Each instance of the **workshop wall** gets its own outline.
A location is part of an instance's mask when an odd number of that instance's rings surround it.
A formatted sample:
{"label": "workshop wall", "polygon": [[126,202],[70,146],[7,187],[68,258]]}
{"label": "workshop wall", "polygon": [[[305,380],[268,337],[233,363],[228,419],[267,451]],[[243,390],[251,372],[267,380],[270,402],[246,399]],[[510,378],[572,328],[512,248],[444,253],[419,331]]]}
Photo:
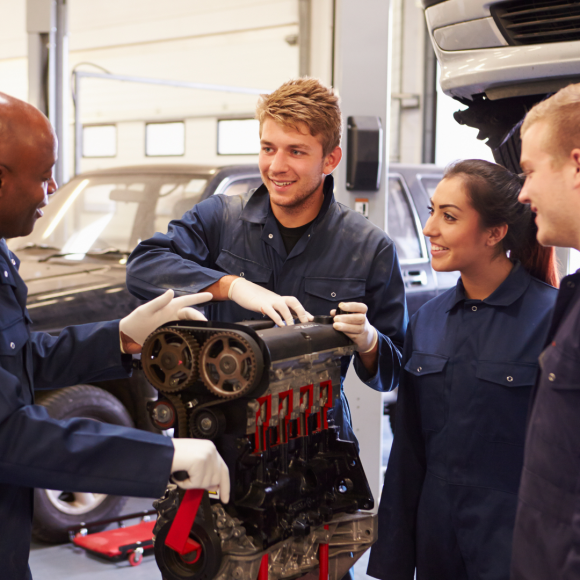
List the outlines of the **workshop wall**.
{"label": "workshop wall", "polygon": [[[291,41],[298,33],[298,0],[215,0],[210,3],[203,0],[166,0],[162,3],[152,0],[69,0],[69,54],[70,69],[138,76],[271,90],[286,80],[298,75],[298,47]],[[217,118],[252,118],[257,96],[147,85],[96,79],[83,79],[80,99],[82,125],[113,124],[117,125],[117,153],[115,157],[83,158],[81,170],[137,163],[254,163],[258,156],[217,156]],[[13,0],[3,11],[3,18],[0,22],[0,90],[26,100],[28,90],[27,67],[26,0]],[[186,122],[185,154],[181,156],[152,158],[145,156],[145,123],[153,121],[177,121]],[[71,99],[71,144],[73,140],[73,107]]]}

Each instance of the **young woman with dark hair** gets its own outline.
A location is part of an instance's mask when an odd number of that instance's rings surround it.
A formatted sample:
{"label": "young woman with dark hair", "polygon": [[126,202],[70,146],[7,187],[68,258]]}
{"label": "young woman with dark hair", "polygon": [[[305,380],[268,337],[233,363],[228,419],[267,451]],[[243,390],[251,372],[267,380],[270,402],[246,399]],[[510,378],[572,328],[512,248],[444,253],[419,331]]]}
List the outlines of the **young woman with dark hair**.
{"label": "young woman with dark hair", "polygon": [[417,580],[509,580],[511,542],[522,462],[528,401],[538,370],[538,361],[556,296],[557,275],[553,248],[543,248],[536,242],[534,216],[528,207],[516,201],[523,181],[501,166],[479,160],[466,160],[449,167],[433,196],[424,234],[430,238],[433,269],[461,272],[457,286],[425,304],[410,321],[405,342],[399,393],[395,435],[379,509],[379,539],[370,552],[368,575],[387,580],[413,580],[416,571]]}

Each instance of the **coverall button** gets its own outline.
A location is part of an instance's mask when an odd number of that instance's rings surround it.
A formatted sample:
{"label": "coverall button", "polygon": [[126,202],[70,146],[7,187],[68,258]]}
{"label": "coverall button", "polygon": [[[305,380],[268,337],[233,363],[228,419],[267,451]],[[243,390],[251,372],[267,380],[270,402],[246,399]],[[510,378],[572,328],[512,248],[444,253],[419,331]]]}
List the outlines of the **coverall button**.
{"label": "coverall button", "polygon": [[567,285],[569,288],[573,288],[575,287],[575,283],[573,281],[569,281],[568,280]]}
{"label": "coverall button", "polygon": [[548,377],[548,378],[550,382],[554,382],[556,378],[556,375],[554,373],[550,373]]}
{"label": "coverall button", "polygon": [[240,272],[240,277],[244,277],[244,272]]}
{"label": "coverall button", "polygon": [[11,259],[11,263],[14,265],[16,265],[16,263],[15,259]]}
{"label": "coverall button", "polygon": [[507,379],[508,382],[512,382],[513,381],[513,377],[512,376],[508,376]]}
{"label": "coverall button", "polygon": [[336,297],[336,293],[334,292],[332,292],[331,295],[331,297],[334,297],[332,298]]}
{"label": "coverall button", "polygon": [[16,346],[14,342],[11,342],[10,344],[10,348],[13,349],[15,349]]}
{"label": "coverall button", "polygon": [[7,277],[8,277],[8,271],[4,271],[4,276]]}
{"label": "coverall button", "polygon": [[273,234],[270,233],[268,236],[271,240],[273,238]]}
{"label": "coverall button", "polygon": [[417,372],[421,372],[422,371],[422,367],[418,367],[417,370]]}
{"label": "coverall button", "polygon": [[472,311],[474,311],[474,312],[478,310],[478,307],[476,306],[472,306]]}

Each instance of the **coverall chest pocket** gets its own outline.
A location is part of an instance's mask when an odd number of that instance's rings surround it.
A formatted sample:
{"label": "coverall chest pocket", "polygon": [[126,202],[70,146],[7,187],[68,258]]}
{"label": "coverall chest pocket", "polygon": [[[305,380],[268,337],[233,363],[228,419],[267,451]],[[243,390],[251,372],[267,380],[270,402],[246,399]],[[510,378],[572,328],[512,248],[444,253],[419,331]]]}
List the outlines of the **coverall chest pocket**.
{"label": "coverall chest pocket", "polygon": [[441,355],[417,352],[413,352],[411,357],[405,366],[405,370],[412,375],[420,411],[422,429],[436,432],[441,430],[445,423],[446,412],[445,397],[445,370],[449,357]]}
{"label": "coverall chest pocket", "polygon": [[475,397],[476,425],[476,431],[485,437],[488,441],[512,444],[523,445],[525,440],[526,420],[530,395],[538,373],[538,365],[534,363],[528,363],[493,361],[486,361],[480,360],[477,364],[476,376],[477,380]]}
{"label": "coverall chest pocket", "polygon": [[554,346],[550,346],[542,353],[541,358],[542,373],[538,391],[537,399],[534,406],[534,421],[538,434],[549,444],[558,446],[571,454],[576,458],[580,447],[580,431],[578,427],[580,419],[580,360],[573,358]]}
{"label": "coverall chest pocket", "polygon": [[21,316],[21,317],[6,324],[4,320],[0,323],[0,357],[12,357],[19,353],[29,338],[29,331],[25,318]]}
{"label": "coverall chest pocket", "polygon": [[23,311],[15,296],[13,284],[8,283],[0,283],[0,303],[2,306],[2,313],[0,317],[0,356],[7,356],[11,357],[18,353],[29,338],[29,333],[27,321],[30,322],[27,312]]}
{"label": "coverall chest pocket", "polygon": [[331,310],[337,307],[340,302],[360,302],[364,301],[366,283],[364,279],[344,278],[312,277],[306,277],[304,283],[304,289],[306,294],[305,307],[307,311],[314,315],[328,315]]}
{"label": "coverall chest pocket", "polygon": [[216,265],[229,274],[244,278],[254,283],[262,285],[267,284],[271,277],[272,273],[271,269],[258,263],[236,255],[226,250],[222,250],[216,261]]}

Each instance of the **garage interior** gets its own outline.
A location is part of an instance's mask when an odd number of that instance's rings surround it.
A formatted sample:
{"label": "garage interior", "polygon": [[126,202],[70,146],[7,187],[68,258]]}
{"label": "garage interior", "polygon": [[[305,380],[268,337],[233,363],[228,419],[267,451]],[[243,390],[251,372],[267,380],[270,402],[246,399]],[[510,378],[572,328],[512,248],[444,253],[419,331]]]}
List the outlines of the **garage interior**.
{"label": "garage interior", "polygon": [[[0,23],[0,90],[32,104],[48,115],[59,136],[59,159],[55,170],[59,186],[86,173],[130,166],[192,165],[210,167],[214,173],[225,166],[249,166],[255,173],[259,152],[258,122],[253,117],[257,98],[292,78],[310,75],[339,90],[344,117],[371,116],[382,120],[383,176],[378,191],[362,193],[347,187],[346,162],[335,171],[336,199],[353,209],[365,201],[368,219],[388,232],[387,207],[399,190],[411,206],[410,219],[427,263],[425,241],[420,232],[430,191],[425,189],[422,207],[414,193],[415,183],[404,173],[415,167],[418,175],[440,179],[442,167],[461,156],[493,160],[489,147],[476,139],[478,129],[455,123],[452,113],[465,107],[442,92],[438,81],[440,72],[426,27],[423,6],[414,0],[193,0],[13,0],[5,5]],[[344,385],[352,410],[354,429],[361,446],[361,457],[374,497],[378,498],[393,436],[388,414],[390,397],[367,389],[351,370]],[[160,578],[154,557],[145,557],[141,565],[132,567],[128,562],[107,563],[70,544],[51,545],[34,540],[29,562],[35,580],[127,578],[149,580]],[[412,259],[404,269],[410,289],[432,282]],[[151,509],[151,500],[130,498],[122,513],[134,513]],[[355,566],[355,580],[366,580],[367,553]],[[577,259],[563,251],[559,259],[572,270]],[[454,285],[457,276],[440,277],[439,284]],[[199,191],[212,180],[209,175]]]}

